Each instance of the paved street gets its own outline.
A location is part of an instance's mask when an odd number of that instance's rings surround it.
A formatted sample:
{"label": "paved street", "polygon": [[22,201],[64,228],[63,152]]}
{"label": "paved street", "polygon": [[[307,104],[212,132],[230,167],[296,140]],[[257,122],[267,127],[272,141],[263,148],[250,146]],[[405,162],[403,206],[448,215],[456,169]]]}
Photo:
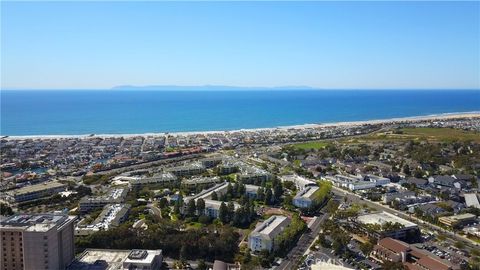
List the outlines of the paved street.
{"label": "paved street", "polygon": [[328,214],[324,214],[316,219],[312,225],[309,231],[303,234],[298,241],[296,246],[288,253],[287,257],[276,269],[282,270],[293,269],[298,260],[302,257],[307,250],[312,244],[319,233],[321,228],[321,224],[330,216]]}

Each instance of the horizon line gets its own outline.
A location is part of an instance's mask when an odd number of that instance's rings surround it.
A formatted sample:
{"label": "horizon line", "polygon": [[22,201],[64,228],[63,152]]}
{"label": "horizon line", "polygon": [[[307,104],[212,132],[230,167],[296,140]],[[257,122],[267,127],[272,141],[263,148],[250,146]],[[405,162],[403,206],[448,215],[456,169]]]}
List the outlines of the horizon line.
{"label": "horizon line", "polygon": [[[326,88],[322,87],[300,86],[234,86],[212,85],[187,86],[177,85],[160,85],[156,86],[118,86],[107,88],[100,87],[96,88],[34,88],[0,87],[0,91],[81,91],[158,91],[268,91],[280,91],[293,90],[300,91],[298,90],[309,91],[327,91],[360,90],[358,91],[367,90],[383,91],[388,90],[407,90],[411,91],[420,90],[434,90],[438,91],[449,90],[480,90],[480,87],[467,88],[463,87],[455,88],[457,87],[408,87],[404,88],[398,87],[388,87],[382,88],[376,87],[370,88],[366,87],[358,88]],[[161,88],[156,90],[155,87]],[[173,89],[168,89],[170,87]]]}

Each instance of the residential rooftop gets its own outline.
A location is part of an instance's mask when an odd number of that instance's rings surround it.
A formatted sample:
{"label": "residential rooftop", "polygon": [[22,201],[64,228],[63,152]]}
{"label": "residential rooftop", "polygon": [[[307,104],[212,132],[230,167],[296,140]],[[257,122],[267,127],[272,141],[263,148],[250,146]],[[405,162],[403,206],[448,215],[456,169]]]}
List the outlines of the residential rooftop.
{"label": "residential rooftop", "polygon": [[11,191],[8,192],[12,195],[15,196],[32,193],[42,191],[48,189],[52,189],[56,188],[65,187],[66,185],[61,183],[57,181],[49,181],[43,183],[27,186]]}
{"label": "residential rooftop", "polygon": [[281,225],[284,221],[288,219],[288,217],[277,215],[273,215],[262,223],[260,226],[256,227],[253,233],[257,233],[266,235],[271,236],[277,233],[279,225]]}
{"label": "residential rooftop", "polygon": [[18,215],[11,216],[1,221],[0,224],[2,229],[22,229],[26,231],[33,232],[45,232],[55,227],[60,227],[67,223],[76,219],[76,216],[71,216],[60,214],[16,214]]}
{"label": "residential rooftop", "polygon": [[300,197],[312,199],[314,194],[320,188],[317,186],[310,186],[306,188],[298,193],[295,197],[298,198]]}

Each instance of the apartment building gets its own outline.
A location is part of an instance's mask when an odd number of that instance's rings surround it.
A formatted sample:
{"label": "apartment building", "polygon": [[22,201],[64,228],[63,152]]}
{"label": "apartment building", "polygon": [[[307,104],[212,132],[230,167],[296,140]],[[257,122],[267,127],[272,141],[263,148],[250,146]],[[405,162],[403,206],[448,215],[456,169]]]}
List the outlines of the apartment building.
{"label": "apartment building", "polygon": [[257,251],[266,250],[271,251],[276,248],[275,239],[291,222],[290,218],[283,216],[277,215],[273,215],[258,226],[250,233],[248,240],[248,245],[251,251]]}
{"label": "apartment building", "polygon": [[249,198],[255,198],[257,197],[258,189],[261,187],[254,185],[246,184],[245,187],[245,195]]}
{"label": "apartment building", "polygon": [[90,224],[81,224],[82,222],[76,225],[75,231],[75,235],[79,236],[82,235],[87,235],[91,234],[100,230],[107,230],[113,227],[118,227],[119,225],[127,220],[129,212],[132,207],[128,204],[109,204],[104,207],[102,211],[96,219]]}
{"label": "apartment building", "polygon": [[262,169],[252,166],[244,165],[240,167],[240,171],[237,175],[237,180],[245,184],[253,183],[258,182],[267,181],[271,178],[271,174],[268,172]]}
{"label": "apartment building", "polygon": [[1,241],[0,258],[0,268],[6,270],[23,270],[64,269],[71,263],[74,258],[74,231],[73,224],[76,217],[58,214],[17,214],[6,219],[0,222]]}
{"label": "apartment building", "polygon": [[315,200],[315,192],[320,189],[319,188],[318,186],[308,186],[308,187],[304,189],[297,193],[295,197],[293,199],[293,205],[300,208],[306,208],[310,207]]}
{"label": "apartment building", "polygon": [[151,176],[143,177],[132,177],[129,179],[129,183],[133,190],[134,189],[140,189],[148,185],[157,185],[164,184],[173,183],[177,181],[177,177],[173,174],[169,172],[160,172],[162,173],[158,173]]}
{"label": "apartment building", "polygon": [[294,174],[295,175],[285,175],[280,177],[280,178],[282,182],[289,181],[294,183],[297,189],[301,191],[310,186],[317,186],[317,183],[314,181],[298,175]]}
{"label": "apartment building", "polygon": [[[212,200],[208,199],[204,199],[205,205],[205,210],[204,214],[212,218],[218,218],[222,201]],[[234,210],[236,210],[241,207],[240,206],[238,203],[234,202]],[[224,202],[223,202],[226,206],[228,204]]]}
{"label": "apartment building", "polygon": [[114,204],[123,203],[126,197],[128,192],[128,188],[115,188],[110,190],[106,194],[99,196],[88,196],[81,199],[79,203],[79,210],[81,213],[85,213],[96,210],[101,209],[108,204]]}
{"label": "apartment building", "polygon": [[191,176],[195,175],[200,174],[206,171],[205,167],[199,162],[195,162],[187,165],[172,167],[167,169],[166,171],[171,173],[177,176],[178,177]]}
{"label": "apartment building", "polygon": [[49,181],[43,183],[27,186],[7,192],[6,194],[9,201],[18,203],[30,201],[48,197],[66,190],[66,185],[61,183],[57,181]]}

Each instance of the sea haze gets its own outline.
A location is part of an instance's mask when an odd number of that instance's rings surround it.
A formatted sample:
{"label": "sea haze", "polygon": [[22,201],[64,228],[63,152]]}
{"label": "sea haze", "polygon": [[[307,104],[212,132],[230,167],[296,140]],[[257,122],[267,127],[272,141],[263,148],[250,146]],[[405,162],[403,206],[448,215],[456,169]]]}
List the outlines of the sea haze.
{"label": "sea haze", "polygon": [[70,90],[66,91],[50,90],[1,90],[1,135],[56,135],[95,134],[130,134],[160,132],[198,131],[217,130],[231,130],[247,128],[261,128],[303,124],[382,119],[456,112],[480,111],[480,91],[476,90],[329,90],[239,91],[155,91],[133,90]]}

